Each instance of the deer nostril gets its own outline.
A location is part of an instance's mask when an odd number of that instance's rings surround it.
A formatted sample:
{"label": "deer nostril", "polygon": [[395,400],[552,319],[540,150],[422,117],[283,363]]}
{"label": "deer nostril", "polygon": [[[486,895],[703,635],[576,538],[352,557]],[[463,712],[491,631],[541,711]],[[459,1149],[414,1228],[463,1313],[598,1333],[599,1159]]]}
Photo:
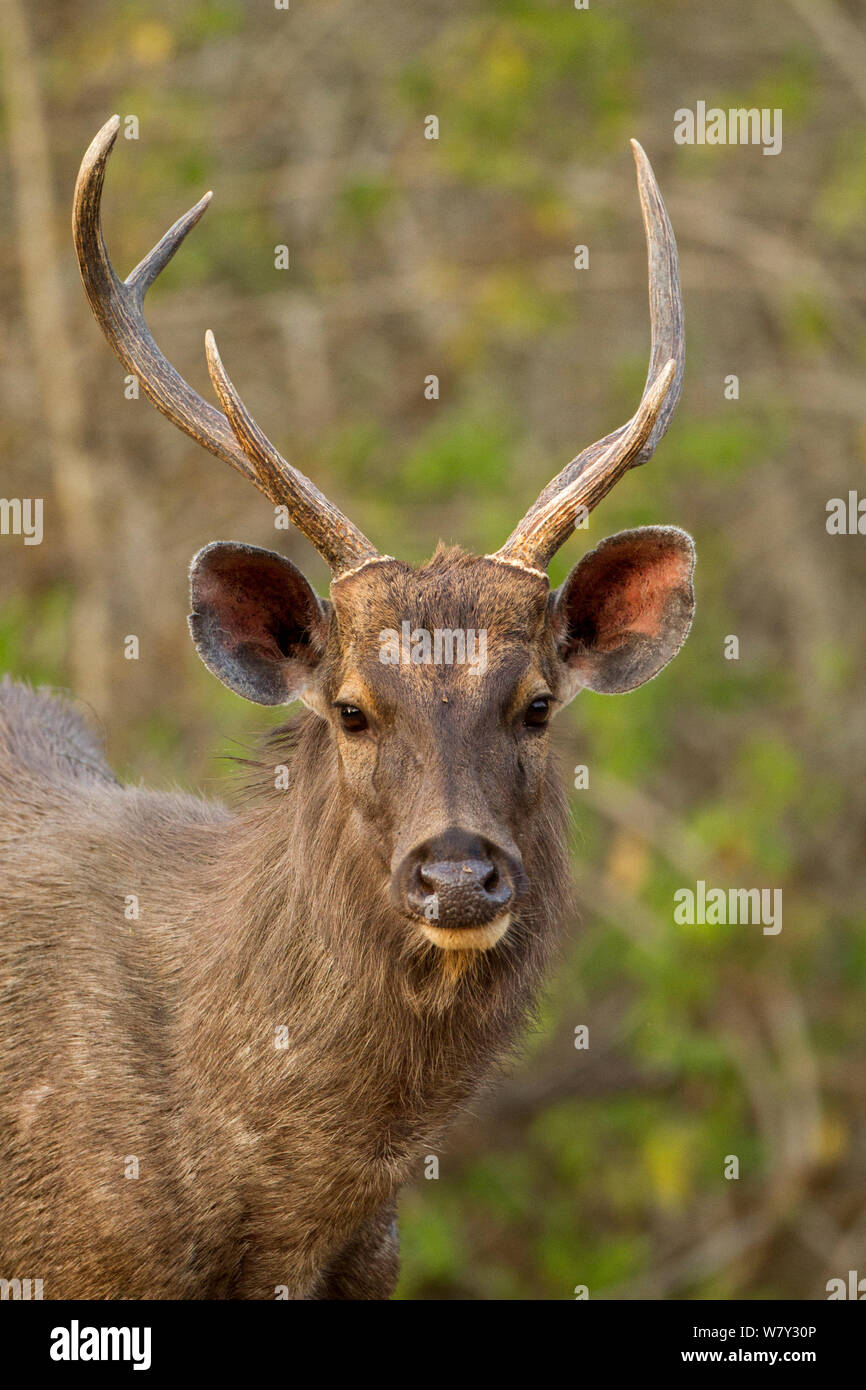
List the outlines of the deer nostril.
{"label": "deer nostril", "polygon": [[459,829],[452,829],[428,840],[409,852],[392,875],[391,895],[395,908],[418,920],[423,919],[449,929],[481,927],[511,914],[514,899],[525,891],[526,882],[521,860],[498,845]]}
{"label": "deer nostril", "polygon": [[486,889],[488,883],[498,877],[496,867],[488,860],[467,860],[463,861],[436,861],[422,864],[419,869],[419,877],[422,884],[434,891],[446,891],[464,894]]}
{"label": "deer nostril", "polygon": [[409,907],[417,914],[426,916],[442,925],[475,927],[501,916],[508,910],[513,889],[493,862],[486,857],[481,859],[427,861],[416,866],[414,884],[408,894]]}

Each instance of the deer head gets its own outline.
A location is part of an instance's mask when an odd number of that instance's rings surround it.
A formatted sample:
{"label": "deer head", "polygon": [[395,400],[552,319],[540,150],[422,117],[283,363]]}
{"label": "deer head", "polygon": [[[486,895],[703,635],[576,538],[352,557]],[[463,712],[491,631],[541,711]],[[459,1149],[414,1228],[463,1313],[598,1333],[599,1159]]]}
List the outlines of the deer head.
{"label": "deer head", "polygon": [[684,364],[684,329],[675,240],[651,167],[641,147],[632,141],[648,251],[652,345],[647,381],[638,409],[627,423],[583,450],[548,484],[498,552],[481,557],[442,548],[419,571],[379,551],[307,478],[285,460],[249,415],[222,365],[212,333],[206,335],[207,362],[221,412],[190,388],[157,348],[143,317],[145,293],[209,205],[209,193],[172,227],[123,283],[107,258],[99,209],[106,166],[120,123],[116,116],[101,129],[84,157],[75,190],[73,225],[78,262],[91,307],[113,350],[159,410],[212,453],[230,464],[287,513],[332,569],[330,598],[319,598],[296,566],[275,552],[223,541],[207,545],[192,561],[190,628],[199,656],[220,681],[245,699],[268,706],[301,700],[329,729],[343,790],[380,866],[393,905],[406,928],[446,950],[493,948],[520,919],[521,904],[532,891],[526,868],[528,838],[543,816],[549,776],[548,720],[583,688],[610,694],[632,690],[658,674],[684,643],[693,613],[694,544],[679,528],[648,527],[613,535],[582,558],[558,590],[551,593],[546,568],[584,513],[596,505],[629,468],[647,461],[669,424],[680,393]]}

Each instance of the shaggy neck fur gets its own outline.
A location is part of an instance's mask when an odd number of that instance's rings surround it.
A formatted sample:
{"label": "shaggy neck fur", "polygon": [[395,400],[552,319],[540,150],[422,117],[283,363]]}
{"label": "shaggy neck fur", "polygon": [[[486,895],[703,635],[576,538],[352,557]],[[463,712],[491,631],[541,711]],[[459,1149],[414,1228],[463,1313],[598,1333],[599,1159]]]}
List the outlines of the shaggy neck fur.
{"label": "shaggy neck fur", "polygon": [[[187,1002],[179,1042],[193,1081],[188,1102],[201,1105],[203,1165],[214,1147],[231,1146],[248,1192],[247,1208],[267,1212],[271,1199],[310,1212],[310,1225],[286,1260],[299,1277],[321,1264],[322,1252],[390,1196],[419,1166],[453,1108],[471,1096],[510,1046],[526,1018],[564,906],[564,804],[558,778],[550,772],[547,796],[522,848],[531,888],[505,940],[491,952],[442,953],[396,914],[387,897],[387,866],[370,853],[370,833],[339,793],[339,767],[326,724],[307,713],[272,735],[258,762],[248,766],[248,805],[238,818],[216,828],[208,871],[210,906],[188,960]],[[289,767],[289,790],[274,789],[275,765]]]}

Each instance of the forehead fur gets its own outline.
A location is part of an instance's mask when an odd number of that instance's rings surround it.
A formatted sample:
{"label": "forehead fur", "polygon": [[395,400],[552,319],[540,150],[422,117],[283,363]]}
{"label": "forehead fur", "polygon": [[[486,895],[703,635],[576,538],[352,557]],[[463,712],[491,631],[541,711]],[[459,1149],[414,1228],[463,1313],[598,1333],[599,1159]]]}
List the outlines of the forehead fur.
{"label": "forehead fur", "polygon": [[[416,570],[396,560],[370,565],[334,585],[331,596],[336,618],[335,645],[340,654],[343,671],[353,668],[373,677],[384,674],[379,656],[382,631],[402,632],[402,623],[433,633],[438,629],[485,632],[487,663],[494,669],[510,662],[517,650],[537,641],[544,629],[549,597],[548,580],[500,563],[440,544],[430,561]],[[437,670],[438,678],[458,679],[461,673],[453,667]],[[434,677],[433,670],[422,673]]]}
{"label": "forehead fur", "polygon": [[416,571],[396,560],[369,565],[334,586],[332,597],[342,642],[375,640],[383,628],[398,628],[405,619],[414,626],[431,630],[437,627],[487,629],[489,641],[513,642],[531,640],[543,626],[549,594],[548,581],[511,566],[466,553],[459,548],[440,545],[430,560]]}

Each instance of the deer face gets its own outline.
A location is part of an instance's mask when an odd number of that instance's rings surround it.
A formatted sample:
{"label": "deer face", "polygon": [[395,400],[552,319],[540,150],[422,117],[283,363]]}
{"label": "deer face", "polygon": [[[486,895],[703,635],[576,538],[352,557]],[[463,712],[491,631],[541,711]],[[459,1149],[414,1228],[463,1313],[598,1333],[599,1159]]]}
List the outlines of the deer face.
{"label": "deer face", "polygon": [[584,686],[606,694],[629,690],[655,675],[681,646],[691,621],[693,548],[688,537],[676,529],[650,528],[616,535],[583,558],[557,593],[550,595],[545,570],[580,518],[633,466],[647,461],[667,429],[680,393],[684,367],[684,330],[675,240],[652,170],[641,147],[632,141],[648,250],[652,344],[647,382],[637,411],[627,423],[583,450],[549,483],[498,552],[482,558],[441,550],[418,572],[380,553],[353,523],[282,457],[249,415],[224,369],[211,334],[206,335],[207,362],[222,413],[195,393],[162,356],[143,319],[144,294],[208,206],[209,193],[175,225],[122,283],[105,252],[100,210],[104,171],[120,125],[116,116],[102,128],[85,155],[76,185],[73,224],[80,270],[95,316],[118,356],[162,413],[286,510],[332,568],[331,600],[320,600],[293,564],[271,552],[225,542],[208,546],[193,561],[191,630],[202,659],[225,684],[246,698],[267,705],[301,699],[329,724],[343,787],[389,874],[392,900],[436,944],[447,949],[490,946],[503,936],[528,884],[523,853],[548,773],[548,720]]}
{"label": "deer face", "polygon": [[437,946],[449,950],[489,948],[504,936],[524,894],[532,889],[523,864],[548,776],[550,719],[584,686],[607,694],[629,690],[656,675],[681,646],[691,621],[693,548],[688,536],[674,529],[648,528],[615,536],[584,557],[558,592],[551,594],[545,577],[498,560],[441,550],[418,572],[390,559],[370,563],[334,584],[330,603],[319,600],[298,570],[277,554],[230,543],[213,543],[193,561],[191,631],[202,660],[229,688],[258,703],[283,704],[299,698],[329,725],[343,790],[387,874],[393,906]]}

